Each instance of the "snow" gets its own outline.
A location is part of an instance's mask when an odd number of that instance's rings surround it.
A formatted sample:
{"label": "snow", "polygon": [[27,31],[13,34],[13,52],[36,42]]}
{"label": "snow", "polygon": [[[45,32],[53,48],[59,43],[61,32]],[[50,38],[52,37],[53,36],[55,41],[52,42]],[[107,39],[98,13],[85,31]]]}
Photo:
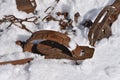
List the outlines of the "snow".
{"label": "snow", "polygon": [[[15,44],[15,41],[19,40],[26,41],[31,35],[32,34],[28,32],[17,27],[13,25],[8,30],[4,29],[6,28],[8,24],[2,24],[0,25],[0,29],[3,29],[4,31],[0,33],[0,61],[7,61],[11,60],[22,59],[30,57],[34,57],[34,60],[29,63],[22,65],[14,65],[8,64],[4,65],[0,65],[0,80],[120,80],[120,31],[119,27],[120,23],[120,15],[117,20],[113,23],[112,28],[112,32],[113,32],[112,36],[108,39],[105,38],[98,42],[97,43],[95,47],[95,52],[93,58],[84,60],[85,61],[76,61],[80,64],[76,66],[75,61],[74,61],[63,59],[59,60],[53,59],[44,59],[44,56],[41,56],[33,53],[27,52],[23,52],[21,47]],[[65,11],[69,12],[69,16],[72,20],[74,15],[77,12],[79,12],[81,16],[80,19],[79,24],[82,20],[87,19],[92,19],[93,22],[95,18],[103,7],[114,2],[114,0],[59,0],[61,1],[57,4],[55,9],[54,9],[52,14],[55,16],[54,12],[61,11]],[[16,8],[15,0],[0,0],[0,18],[1,18],[5,15],[15,15],[16,17],[23,18],[29,17],[34,15],[32,13],[28,14],[24,13],[26,12],[18,11]],[[69,33],[70,38],[71,37],[72,41],[70,44],[74,49],[76,43],[79,45],[85,45],[89,46],[89,43],[86,35],[87,35],[88,30],[87,28],[83,28],[83,26],[78,24],[74,24],[74,29],[77,29],[76,36],[71,33]],[[40,23],[37,27],[34,24],[30,23],[25,23],[29,29],[33,31],[34,32],[40,30],[52,30],[59,31],[61,32],[58,26],[58,23],[53,21],[47,23],[40,20],[39,19]],[[48,14],[44,13],[45,9],[54,4],[54,0],[36,0],[37,4],[37,7],[36,9],[38,12],[37,16],[38,14],[40,17],[44,17]]]}

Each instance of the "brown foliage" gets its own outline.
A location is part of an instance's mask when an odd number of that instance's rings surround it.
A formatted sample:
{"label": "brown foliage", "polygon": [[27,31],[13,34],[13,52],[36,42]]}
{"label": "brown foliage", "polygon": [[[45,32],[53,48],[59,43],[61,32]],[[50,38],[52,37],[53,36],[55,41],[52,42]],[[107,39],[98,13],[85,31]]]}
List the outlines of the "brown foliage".
{"label": "brown foliage", "polygon": [[93,24],[93,22],[89,19],[82,23],[83,26],[86,27],[90,28]]}
{"label": "brown foliage", "polygon": [[34,12],[37,5],[36,4],[35,0],[16,0],[17,9],[21,11],[23,11],[27,13],[31,13],[32,12],[33,13]]}
{"label": "brown foliage", "polygon": [[59,24],[62,30],[67,28],[71,28],[69,27],[73,28],[72,23],[74,22],[70,19],[68,20],[67,21],[67,22],[63,20],[61,20],[60,19]]}
{"label": "brown foliage", "polygon": [[68,15],[68,12],[57,12],[56,15],[59,16],[64,16],[64,19],[67,19]]}
{"label": "brown foliage", "polygon": [[87,58],[92,58],[93,57],[94,49],[95,48],[90,48],[87,46],[77,46],[75,50],[72,51],[74,56],[77,60],[83,60]]}
{"label": "brown foliage", "polygon": [[77,23],[80,16],[79,12],[78,12],[74,14],[74,21]]}
{"label": "brown foliage", "polygon": [[68,19],[68,12],[63,12],[65,13],[59,12],[56,13],[56,14],[58,17],[63,16],[65,18],[61,19],[58,19],[49,14],[42,19],[42,21],[46,20],[47,22],[51,21],[55,21],[59,22],[60,28],[61,30],[65,30],[67,28],[74,27],[72,26],[73,20],[72,19]]}

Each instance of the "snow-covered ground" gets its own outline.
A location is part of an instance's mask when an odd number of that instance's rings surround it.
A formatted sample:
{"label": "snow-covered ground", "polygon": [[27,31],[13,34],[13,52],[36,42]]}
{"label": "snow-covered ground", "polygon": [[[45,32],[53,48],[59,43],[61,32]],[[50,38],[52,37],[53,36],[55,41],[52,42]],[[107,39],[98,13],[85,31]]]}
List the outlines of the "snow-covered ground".
{"label": "snow-covered ground", "polygon": [[[62,59],[64,60],[55,60],[57,59],[49,60],[43,58],[45,57],[28,52],[22,52],[22,48],[14,43],[16,42],[14,41],[20,40],[24,41],[28,39],[31,35],[32,34],[28,32],[17,27],[13,25],[9,29],[5,29],[8,25],[7,23],[4,23],[0,25],[0,29],[4,29],[5,30],[2,32],[0,32],[0,62],[5,61],[20,59],[31,57],[35,57],[33,58],[35,59],[28,64],[20,65],[13,65],[9,64],[5,65],[0,65],[0,80],[120,80],[120,28],[119,30],[120,22],[120,15],[119,18],[113,23],[112,28],[113,35],[108,39],[103,39],[96,44],[95,48],[95,52],[93,58],[84,60],[80,65],[75,65],[73,61]],[[84,19],[90,19],[93,21],[102,8],[107,5],[111,4],[115,1],[113,0],[60,0],[60,1],[55,8],[53,12],[57,12],[59,11],[63,12],[65,11],[69,12],[69,15],[72,20],[74,15],[77,12],[79,12],[81,16],[80,19],[79,23]],[[0,0],[0,19],[6,15],[15,15],[16,17],[23,18],[29,17],[34,15],[32,13],[28,14],[25,13],[17,10],[15,0]],[[25,23],[29,29],[33,31],[34,32],[40,30],[51,30],[60,31],[59,27],[57,22],[52,21],[47,23],[40,20],[39,21],[39,25],[35,26],[34,24],[30,23]],[[70,36],[72,36],[73,41],[74,41],[80,45],[88,45],[87,33],[87,29],[81,29],[81,25],[74,24],[74,27],[77,31],[77,35],[70,34]],[[54,4],[54,0],[36,0],[37,4],[37,6],[36,10],[38,11],[38,15],[42,17],[43,17],[47,14],[44,13],[45,9]],[[78,63],[80,62],[79,60]]]}

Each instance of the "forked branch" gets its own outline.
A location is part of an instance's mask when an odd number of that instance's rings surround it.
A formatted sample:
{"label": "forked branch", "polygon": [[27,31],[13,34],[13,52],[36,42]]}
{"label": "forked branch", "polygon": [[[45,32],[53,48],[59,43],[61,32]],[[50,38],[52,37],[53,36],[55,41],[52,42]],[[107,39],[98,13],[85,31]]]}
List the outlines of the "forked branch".
{"label": "forked branch", "polygon": [[0,19],[0,24],[8,22],[10,22],[10,24],[7,28],[7,30],[10,26],[11,28],[11,25],[15,25],[22,29],[24,29],[29,32],[32,33],[32,31],[27,28],[26,27],[23,23],[24,22],[34,23],[36,25],[39,17],[37,17],[35,16],[23,19],[15,17],[14,15],[5,15],[4,18]]}

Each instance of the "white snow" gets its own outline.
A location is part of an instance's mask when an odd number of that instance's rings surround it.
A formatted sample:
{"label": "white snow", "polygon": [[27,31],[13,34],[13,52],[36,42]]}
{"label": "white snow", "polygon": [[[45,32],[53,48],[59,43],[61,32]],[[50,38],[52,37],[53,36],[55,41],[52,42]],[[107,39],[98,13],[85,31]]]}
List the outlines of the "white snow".
{"label": "white snow", "polygon": [[[5,61],[20,59],[22,59],[30,57],[34,57],[34,60],[29,63],[22,65],[14,65],[8,64],[4,65],[0,65],[0,80],[120,80],[120,28],[119,30],[120,22],[120,15],[117,20],[113,23],[112,28],[113,35],[108,39],[105,38],[98,42],[97,43],[95,47],[95,52],[93,58],[84,60],[85,61],[78,61],[79,65],[76,65],[74,61],[63,59],[59,60],[53,59],[44,59],[44,56],[37,55],[33,53],[27,52],[23,52],[21,47],[15,44],[15,41],[20,40],[24,41],[28,39],[31,35],[32,34],[28,32],[17,27],[13,25],[7,30],[5,28],[9,25],[6,23],[5,25],[5,23],[0,25],[0,29],[4,29],[4,32],[0,32],[0,62]],[[73,19],[75,12],[79,12],[81,16],[80,19],[79,24],[82,20],[87,19],[92,19],[93,22],[94,20],[102,8],[107,5],[111,4],[116,0],[60,0],[60,2],[58,3],[53,11],[53,16],[55,16],[55,12],[62,11],[69,12],[69,15],[71,19]],[[45,9],[54,4],[54,0],[36,0],[37,4],[37,8],[35,9],[39,12],[38,13],[37,15],[41,17],[39,21],[40,24],[36,27],[34,24],[26,23],[25,23],[29,29],[35,32],[35,31],[42,30],[51,30],[60,31],[59,27],[57,22],[52,21],[48,23],[47,22],[43,22],[42,23],[41,18],[46,16],[48,14],[44,13]],[[24,18],[28,17],[33,16],[33,13],[27,14],[25,12],[19,11],[17,10],[15,0],[0,0],[0,19],[6,15],[14,15],[19,18]],[[81,25],[75,25],[74,23],[74,29],[78,29],[77,30],[76,36],[71,33],[69,33],[70,38],[71,37],[72,41],[70,45],[74,48],[76,43],[79,45],[85,45],[89,46],[89,43],[87,38],[87,34],[88,30]]]}

